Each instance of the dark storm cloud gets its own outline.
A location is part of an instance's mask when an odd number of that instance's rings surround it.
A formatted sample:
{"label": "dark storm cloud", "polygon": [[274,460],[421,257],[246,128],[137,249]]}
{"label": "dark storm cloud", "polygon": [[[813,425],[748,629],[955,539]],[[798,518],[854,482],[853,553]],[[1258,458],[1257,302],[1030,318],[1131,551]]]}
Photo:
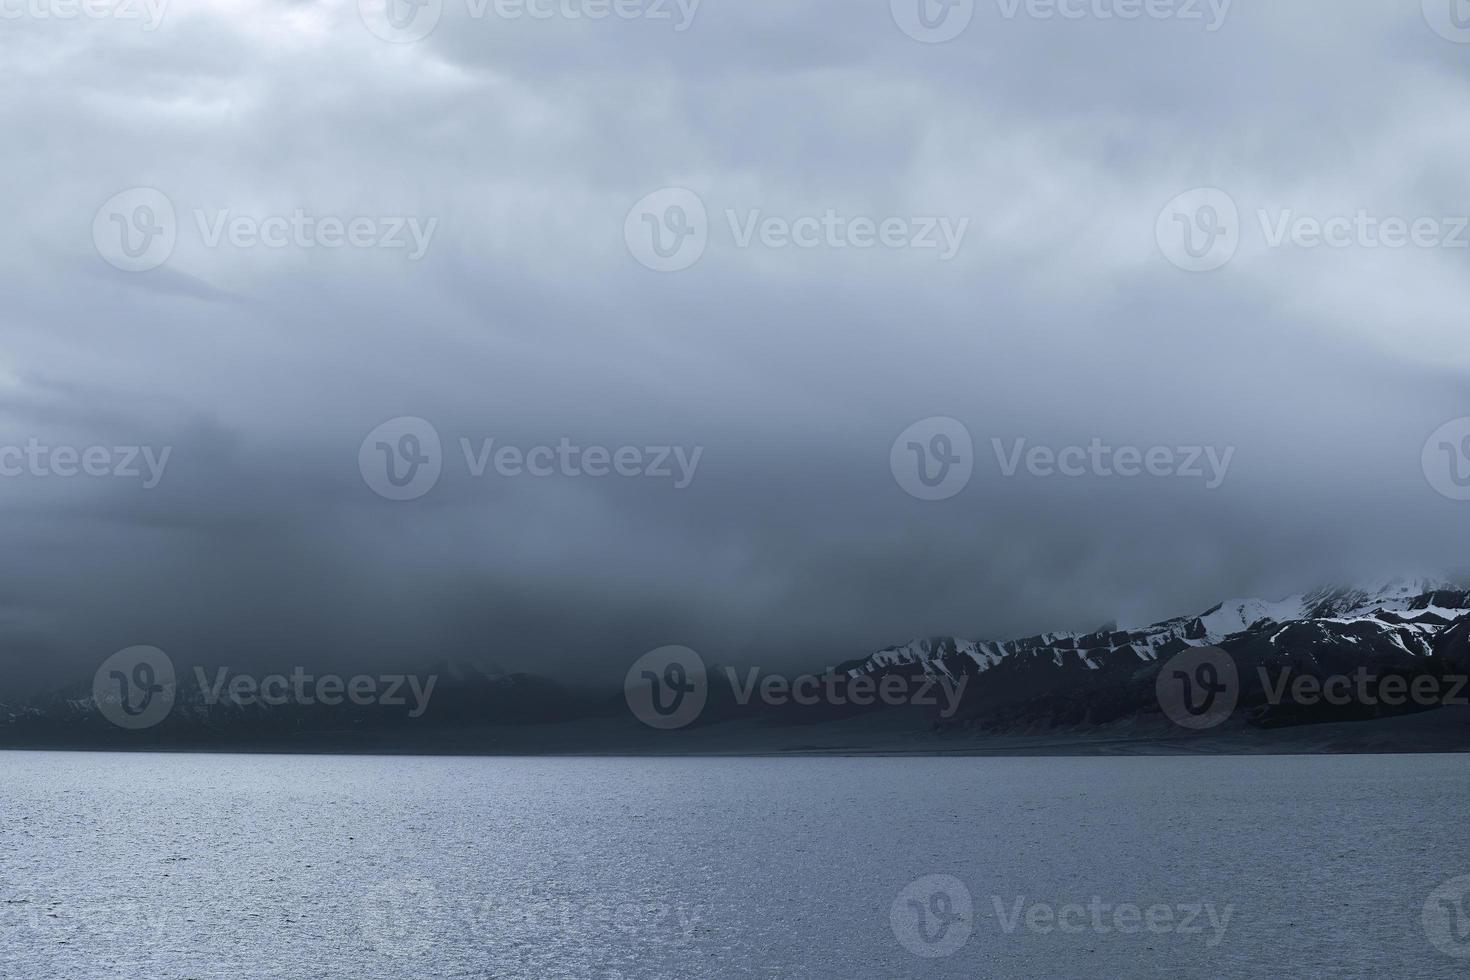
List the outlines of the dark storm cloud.
{"label": "dark storm cloud", "polygon": [[[1434,494],[1420,467],[1423,440],[1444,421],[1464,415],[1466,251],[1265,248],[1255,210],[1440,216],[1465,211],[1465,48],[1434,35],[1416,10],[1365,3],[1237,4],[1218,33],[1182,23],[1008,20],[986,3],[960,39],[929,47],[899,33],[885,4],[705,3],[685,33],[652,22],[474,22],[455,4],[426,41],[389,46],[367,33],[351,4],[175,4],[155,33],[108,22],[16,23],[2,44],[6,130],[36,136],[6,142],[5,337],[0,346],[0,444],[172,447],[158,487],[118,478],[5,478],[0,638],[16,677],[40,678],[139,642],[165,647],[183,663],[476,660],[511,668],[615,678],[645,648],[687,642],[715,659],[828,665],[922,633],[993,637],[1195,612],[1233,594],[1282,594],[1365,573],[1458,566],[1467,505]],[[794,217],[833,209],[849,215],[969,218],[962,251],[950,262],[924,251],[735,248],[724,211]],[[1062,447],[1098,438],[1116,445],[1235,447],[1227,479],[1215,490],[1190,480],[1002,477],[990,441]],[[690,487],[650,478],[472,477],[459,439],[513,444],[702,447]],[[412,217],[438,221],[422,260],[381,249],[209,247],[196,216],[292,214]],[[1234,262],[1211,274],[1181,273],[1161,255],[1153,224],[1170,197],[1199,185],[1225,188],[1239,204],[1246,235]],[[139,274],[114,271],[95,254],[90,229],[99,204],[135,185],[162,189],[177,212],[178,243],[166,266]],[[622,237],[632,203],[666,185],[692,188],[708,206],[713,233],[693,268],[661,276],[637,264]],[[908,425],[933,415],[961,419],[975,438],[975,477],[956,498],[931,504],[906,495],[889,470],[889,446]],[[444,442],[444,475],[422,499],[395,503],[374,495],[358,470],[358,446],[378,423],[401,415],[429,419]],[[1336,52],[1326,69],[1301,56],[1315,45]]]}

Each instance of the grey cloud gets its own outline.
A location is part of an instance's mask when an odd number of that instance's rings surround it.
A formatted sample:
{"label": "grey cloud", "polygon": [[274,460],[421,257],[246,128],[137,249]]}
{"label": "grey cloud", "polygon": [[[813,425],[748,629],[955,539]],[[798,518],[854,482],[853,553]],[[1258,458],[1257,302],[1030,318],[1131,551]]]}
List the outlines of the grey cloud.
{"label": "grey cloud", "polygon": [[[172,445],[168,475],[156,491],[105,482],[4,480],[1,641],[18,677],[60,673],[137,642],[175,648],[181,661],[464,658],[613,679],[645,648],[687,642],[716,660],[828,664],[924,633],[993,637],[1198,611],[1231,594],[1279,594],[1388,567],[1454,568],[1466,506],[1435,495],[1419,470],[1423,439],[1466,409],[1463,254],[1269,251],[1253,240],[1220,272],[1191,277],[1164,261],[1152,231],[1165,201],[1195,185],[1228,188],[1249,224],[1257,207],[1438,215],[1464,205],[1464,60],[1417,15],[1371,3],[1238,4],[1218,34],[1176,24],[1006,22],[986,3],[961,39],[930,48],[898,33],[884,4],[705,3],[688,33],[646,23],[492,25],[450,15],[424,43],[390,47],[366,33],[352,4],[175,7],[152,35],[101,24],[18,25],[2,67],[6,129],[39,135],[6,143],[6,307],[0,320],[0,439]],[[973,223],[952,264],[918,253],[740,250],[718,233],[693,269],[661,277],[640,267],[622,243],[626,211],[642,194],[675,183],[698,191],[718,224],[726,207],[776,214],[956,215]],[[1178,481],[1002,479],[987,455],[990,438],[1081,444],[1095,436],[1121,443],[1236,446],[1228,481],[1213,493]],[[459,436],[519,442],[704,446],[698,477],[687,491],[642,481],[470,479],[452,459]],[[192,228],[193,208],[281,214],[297,207],[325,215],[420,215],[441,220],[424,260],[338,250],[206,248]],[[159,187],[179,212],[179,245],[163,269],[128,275],[103,265],[89,237],[97,205],[128,186]],[[887,469],[891,441],[913,421],[939,414],[963,420],[978,445],[976,477],[957,499],[931,505],[905,496]],[[433,492],[407,504],[377,499],[357,471],[358,443],[385,418],[431,419],[452,457]],[[1332,47],[1334,71],[1312,66],[1299,53],[1313,43]]]}

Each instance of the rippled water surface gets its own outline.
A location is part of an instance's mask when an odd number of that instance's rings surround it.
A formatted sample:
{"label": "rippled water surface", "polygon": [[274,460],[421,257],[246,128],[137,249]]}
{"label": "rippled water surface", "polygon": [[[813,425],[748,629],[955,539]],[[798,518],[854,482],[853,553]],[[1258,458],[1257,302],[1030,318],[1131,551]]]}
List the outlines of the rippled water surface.
{"label": "rippled water surface", "polygon": [[1465,976],[1470,970],[1469,904],[1454,879],[1469,874],[1470,775],[1464,757],[1354,757],[1083,759],[489,759],[0,753],[0,975],[7,977],[1082,977]]}

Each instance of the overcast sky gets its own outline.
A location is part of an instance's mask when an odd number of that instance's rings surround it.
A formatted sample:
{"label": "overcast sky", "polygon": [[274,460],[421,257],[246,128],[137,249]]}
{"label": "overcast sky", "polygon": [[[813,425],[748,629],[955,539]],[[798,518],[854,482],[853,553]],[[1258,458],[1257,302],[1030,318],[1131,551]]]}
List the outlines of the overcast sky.
{"label": "overcast sky", "polygon": [[[1470,504],[1438,491],[1423,459],[1430,433],[1470,412],[1470,231],[1470,43],[1434,0],[1243,0],[1188,16],[1104,18],[1128,0],[1075,1],[1072,19],[989,0],[922,20],[885,0],[620,0],[624,16],[571,19],[567,0],[539,19],[443,0],[420,18],[384,19],[382,3],[173,0],[155,24],[141,1],[118,17],[36,17],[65,0],[7,0],[0,50],[4,214],[0,446],[107,447],[170,453],[152,487],[140,452],[137,476],[61,476],[67,456],[0,478],[0,661],[20,684],[138,643],[161,646],[180,664],[415,663],[448,655],[547,673],[573,669],[615,679],[646,649],[681,642],[718,661],[818,667],[925,634],[992,638],[1197,612],[1228,596],[1285,594],[1379,571],[1461,569]],[[459,440],[495,445],[624,448],[680,447],[693,473],[637,476],[472,474]],[[1095,438],[1108,447],[1234,450],[1219,481],[1186,476],[1006,473],[994,449],[1087,447]],[[967,483],[934,501],[891,465],[899,433],[933,416],[960,422],[974,444]],[[1344,247],[1312,247],[1310,228],[1272,247],[1270,229],[1360,214],[1420,223],[1420,241],[1389,248],[1357,219]],[[398,501],[371,470],[378,444],[435,457],[422,495]],[[1185,197],[1191,233],[1227,232],[1202,259],[1183,251],[1171,199],[1199,187],[1223,191],[1239,218]],[[375,438],[370,431],[400,416],[426,420],[443,448]],[[652,193],[653,225],[704,249],[660,261],[638,202]],[[308,221],[367,219],[356,244],[332,245],[331,223],[285,227],[298,209]],[[826,227],[782,248],[781,223],[832,211]],[[117,248],[165,222],[140,259]]]}

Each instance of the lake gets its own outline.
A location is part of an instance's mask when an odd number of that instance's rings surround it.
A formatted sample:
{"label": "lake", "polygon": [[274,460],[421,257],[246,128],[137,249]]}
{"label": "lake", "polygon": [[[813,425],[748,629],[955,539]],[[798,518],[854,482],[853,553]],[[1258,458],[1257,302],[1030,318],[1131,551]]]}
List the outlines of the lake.
{"label": "lake", "polygon": [[901,758],[549,759],[115,754],[0,752],[0,977],[603,977],[1218,977],[1306,976],[1463,977],[1470,969],[1470,849],[1465,848],[1470,759],[1462,756],[1067,758]]}

